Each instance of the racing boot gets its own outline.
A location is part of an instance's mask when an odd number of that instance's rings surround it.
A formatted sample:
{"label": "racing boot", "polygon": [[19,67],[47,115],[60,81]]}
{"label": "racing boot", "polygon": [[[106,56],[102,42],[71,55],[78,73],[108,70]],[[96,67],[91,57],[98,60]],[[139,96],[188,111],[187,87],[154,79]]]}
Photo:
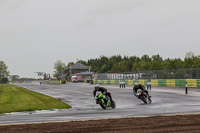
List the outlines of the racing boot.
{"label": "racing boot", "polygon": [[111,106],[113,106],[113,100],[110,96]]}

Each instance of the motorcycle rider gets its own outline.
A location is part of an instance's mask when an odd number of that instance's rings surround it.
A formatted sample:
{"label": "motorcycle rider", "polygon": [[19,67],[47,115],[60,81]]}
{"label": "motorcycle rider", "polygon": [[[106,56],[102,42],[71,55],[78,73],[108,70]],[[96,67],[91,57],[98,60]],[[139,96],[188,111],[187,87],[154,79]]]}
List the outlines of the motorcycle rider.
{"label": "motorcycle rider", "polygon": [[147,94],[150,99],[152,97],[150,96],[149,95],[149,94],[147,90],[145,90],[145,87],[143,85],[139,84],[136,82],[133,88],[133,92],[136,97],[137,91],[139,89],[140,89]]}
{"label": "motorcycle rider", "polygon": [[40,80],[40,86],[42,84],[42,80]]}
{"label": "motorcycle rider", "polygon": [[[103,87],[95,86],[95,88],[93,92],[94,98],[96,96],[96,92],[99,91],[100,91],[105,95],[109,97],[111,101],[111,103],[113,103],[112,96],[111,98],[111,93],[107,91],[107,89]],[[107,99],[104,99],[106,103],[107,103]]]}

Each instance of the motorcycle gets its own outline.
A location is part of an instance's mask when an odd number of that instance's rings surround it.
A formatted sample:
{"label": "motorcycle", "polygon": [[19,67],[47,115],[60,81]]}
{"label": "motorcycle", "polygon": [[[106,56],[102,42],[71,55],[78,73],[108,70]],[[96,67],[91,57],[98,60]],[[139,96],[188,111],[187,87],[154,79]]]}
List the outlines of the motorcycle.
{"label": "motorcycle", "polygon": [[100,104],[100,106],[104,109],[110,108],[110,106],[113,110],[116,106],[114,101],[111,102],[110,98],[102,93],[101,91],[97,96],[95,96],[96,103],[99,104]]}
{"label": "motorcycle", "polygon": [[136,95],[137,98],[142,100],[145,104],[153,102],[152,101],[150,96],[148,96],[148,94],[146,92],[141,89],[138,89]]}

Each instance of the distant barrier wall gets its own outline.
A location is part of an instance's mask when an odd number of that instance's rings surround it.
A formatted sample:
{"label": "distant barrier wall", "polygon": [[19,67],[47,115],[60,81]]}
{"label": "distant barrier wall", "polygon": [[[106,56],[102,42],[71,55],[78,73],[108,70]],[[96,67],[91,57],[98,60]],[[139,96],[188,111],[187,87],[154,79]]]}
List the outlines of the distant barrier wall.
{"label": "distant barrier wall", "polygon": [[58,85],[61,84],[61,81],[53,81],[49,80],[48,83],[49,84],[54,84]]}
{"label": "distant barrier wall", "polygon": [[[151,80],[151,86],[168,87],[185,87],[186,81],[187,83],[187,87],[200,88],[200,80],[194,79],[172,79],[160,80],[154,79],[156,80]],[[94,80],[93,82],[94,84],[98,84],[99,82],[99,84],[110,85],[119,85],[121,80]],[[146,86],[148,82],[148,80],[126,80],[124,81],[126,85],[132,85],[132,86],[136,83],[134,82],[138,82],[138,83],[143,85]]]}
{"label": "distant barrier wall", "polygon": [[[43,80],[42,82],[45,84],[57,84],[55,85],[61,84],[61,81],[59,80]],[[38,82],[39,84],[39,81]]]}

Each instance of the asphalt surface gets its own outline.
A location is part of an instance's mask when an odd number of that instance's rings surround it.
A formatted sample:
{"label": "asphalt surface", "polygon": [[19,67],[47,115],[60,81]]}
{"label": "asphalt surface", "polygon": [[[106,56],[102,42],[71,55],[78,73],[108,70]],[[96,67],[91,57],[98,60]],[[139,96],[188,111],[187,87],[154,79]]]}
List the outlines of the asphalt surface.
{"label": "asphalt surface", "polygon": [[184,88],[172,88],[154,87],[148,92],[152,97],[152,104],[145,104],[140,100],[135,97],[132,92],[132,86],[126,86],[126,88],[119,88],[119,86],[113,85],[101,85],[106,88],[111,92],[113,99],[116,104],[116,108],[103,110],[95,101],[93,95],[94,86],[86,83],[69,83],[66,85],[53,85],[41,84],[43,85],[35,84],[19,84],[19,86],[26,88],[30,90],[34,91],[60,99],[65,102],[71,105],[73,108],[65,110],[57,110],[37,111],[33,112],[13,113],[0,116],[0,124],[8,124],[29,123],[42,122],[61,121],[80,120],[97,119],[106,118],[135,117],[139,116],[160,115],[166,114],[187,113],[193,113],[200,112],[200,89],[192,89],[188,88],[188,93],[186,96]]}

